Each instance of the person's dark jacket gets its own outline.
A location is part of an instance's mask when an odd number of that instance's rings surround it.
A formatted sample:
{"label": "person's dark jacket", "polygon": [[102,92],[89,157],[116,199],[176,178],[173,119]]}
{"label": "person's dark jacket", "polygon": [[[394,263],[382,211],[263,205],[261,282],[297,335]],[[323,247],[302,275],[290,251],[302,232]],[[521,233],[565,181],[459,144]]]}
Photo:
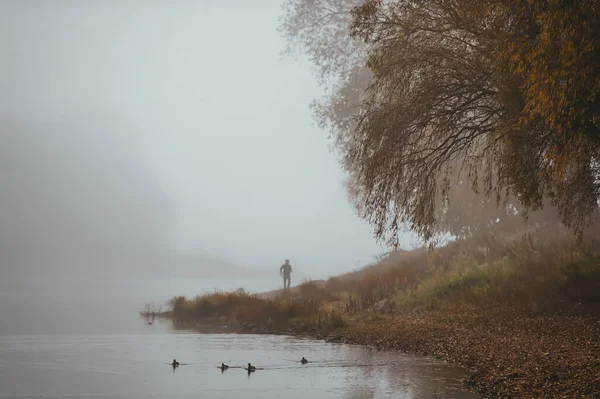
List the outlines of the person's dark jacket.
{"label": "person's dark jacket", "polygon": [[292,270],[292,268],[290,264],[289,263],[282,265],[280,268],[280,273],[283,273],[284,276],[288,276],[291,274]]}

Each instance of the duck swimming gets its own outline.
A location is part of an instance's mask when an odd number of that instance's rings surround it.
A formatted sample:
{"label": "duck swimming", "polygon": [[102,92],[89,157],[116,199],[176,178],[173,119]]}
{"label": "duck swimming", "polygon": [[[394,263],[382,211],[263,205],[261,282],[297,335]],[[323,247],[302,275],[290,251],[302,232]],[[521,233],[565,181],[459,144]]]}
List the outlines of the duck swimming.
{"label": "duck swimming", "polygon": [[178,361],[175,360],[177,359],[173,359],[173,361],[171,365],[174,367],[178,367],[180,365]]}
{"label": "duck swimming", "polygon": [[252,364],[248,363],[248,369],[247,367],[248,372],[252,372],[256,371],[256,367],[251,365]]}
{"label": "duck swimming", "polygon": [[220,367],[221,370],[225,370],[229,368],[229,366],[224,364],[223,362]]}
{"label": "duck swimming", "polygon": [[302,356],[301,363],[304,364],[308,363],[308,360],[303,357]]}

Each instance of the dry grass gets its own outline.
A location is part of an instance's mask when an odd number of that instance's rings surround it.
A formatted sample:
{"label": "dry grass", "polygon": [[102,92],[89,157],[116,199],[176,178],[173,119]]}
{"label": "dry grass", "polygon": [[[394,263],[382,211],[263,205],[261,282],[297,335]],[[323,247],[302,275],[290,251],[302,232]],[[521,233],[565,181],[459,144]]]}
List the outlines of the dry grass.
{"label": "dry grass", "polygon": [[243,292],[229,293],[217,292],[192,298],[176,297],[170,301],[168,314],[173,320],[185,324],[220,320],[221,324],[239,325],[250,324],[270,330],[305,325],[320,326],[334,319],[336,325],[342,324],[339,316],[331,316],[332,312],[342,313],[347,317],[376,310],[379,302],[386,299],[396,312],[408,309],[491,305],[545,307],[559,306],[564,302],[594,302],[600,300],[600,267],[596,253],[590,250],[591,243],[578,243],[570,237],[548,236],[539,235],[535,238],[528,234],[509,241],[499,241],[492,235],[484,235],[474,240],[452,242],[434,251],[417,250],[389,253],[376,263],[360,270],[323,281],[306,281],[294,290],[277,292],[268,296],[247,294]]}
{"label": "dry grass", "polygon": [[415,251],[390,254],[378,263],[359,271],[330,279],[326,288],[330,294],[345,302],[344,308],[350,313],[359,313],[373,310],[379,301],[387,299],[399,310],[421,307],[440,307],[489,304],[545,306],[551,303],[566,301],[592,302],[597,301],[600,288],[600,273],[599,258],[587,243],[578,243],[570,237],[554,237],[524,235],[509,241],[499,241],[492,235],[485,235],[476,240],[452,242],[434,251]]}
{"label": "dry grass", "polygon": [[243,327],[261,332],[274,332],[291,329],[295,330],[303,330],[313,326],[323,329],[337,328],[343,325],[343,318],[337,312],[326,309],[325,300],[318,295],[298,296],[283,294],[275,298],[266,298],[256,295],[244,293],[230,293],[214,292],[216,293],[202,295],[191,299],[184,297],[174,297],[169,304],[170,310],[169,315],[174,321],[183,326],[193,326],[198,323],[204,324],[209,323],[234,327]]}

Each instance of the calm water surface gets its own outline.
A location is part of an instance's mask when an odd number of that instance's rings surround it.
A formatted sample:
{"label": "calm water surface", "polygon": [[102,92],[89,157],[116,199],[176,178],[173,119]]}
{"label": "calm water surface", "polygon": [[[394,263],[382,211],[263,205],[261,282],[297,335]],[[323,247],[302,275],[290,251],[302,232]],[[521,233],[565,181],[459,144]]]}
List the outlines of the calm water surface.
{"label": "calm water surface", "polygon": [[[453,368],[425,358],[418,358],[346,345],[324,343],[278,336],[222,335],[158,332],[154,334],[126,335],[64,335],[0,336],[0,396],[8,398],[194,398],[202,397],[223,398],[351,398],[432,398],[436,392],[444,398],[477,398],[461,389],[460,379],[465,375]],[[240,366],[250,362],[263,369],[249,375],[242,369],[232,368],[222,373],[216,366],[223,361],[232,366]],[[167,364],[174,357],[186,364],[174,370]],[[298,360],[304,355],[311,361],[308,365],[301,365]]]}
{"label": "calm water surface", "polygon": [[[445,399],[473,399],[479,397],[463,390],[461,380],[467,375],[461,370],[430,359],[368,349],[363,347],[277,336],[261,336],[226,334],[203,334],[173,331],[166,322],[149,325],[137,314],[143,303],[142,299],[116,295],[115,290],[112,299],[53,297],[38,297],[3,294],[0,303],[0,398],[286,398],[366,398],[433,399],[436,393]],[[234,367],[250,363],[264,369],[249,375],[244,369],[233,368],[222,373],[217,367],[222,361]],[[185,364],[174,371],[168,363],[174,358]],[[306,365],[299,364],[303,355],[311,362]]]}

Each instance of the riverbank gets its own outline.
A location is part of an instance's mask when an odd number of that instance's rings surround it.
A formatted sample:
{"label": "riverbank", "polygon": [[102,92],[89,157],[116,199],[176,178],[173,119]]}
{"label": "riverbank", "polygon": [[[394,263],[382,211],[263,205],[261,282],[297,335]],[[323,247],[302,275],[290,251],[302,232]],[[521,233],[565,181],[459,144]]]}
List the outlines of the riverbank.
{"label": "riverbank", "polygon": [[289,335],[303,336],[335,342],[363,345],[385,350],[390,350],[432,356],[464,368],[470,372],[469,378],[464,383],[471,390],[490,398],[600,398],[600,321],[597,310],[575,306],[570,309],[554,312],[542,312],[530,309],[518,309],[503,307],[488,308],[483,312],[481,308],[467,308],[448,310],[424,309],[387,315],[373,314],[353,317],[345,320],[344,325],[334,328],[327,324],[299,323],[280,328],[267,328],[260,324],[249,323],[227,326],[221,324],[223,319],[194,326],[180,324],[179,328],[191,328],[201,332],[217,332]]}
{"label": "riverbank", "polygon": [[577,309],[553,314],[543,314],[522,310],[495,308],[482,312],[475,309],[465,309],[449,311],[423,311],[415,313],[375,318],[350,324],[341,336],[344,342],[368,345],[383,349],[404,351],[433,356],[463,367],[470,371],[470,376],[465,383],[469,388],[488,397],[499,398],[600,398],[600,324],[596,313],[579,313]]}
{"label": "riverbank", "polygon": [[486,241],[483,251],[480,243],[455,243],[432,252],[422,251],[392,253],[377,263],[355,272],[329,279],[325,284],[305,283],[294,290],[268,295],[252,295],[244,293],[216,293],[189,299],[182,297],[173,298],[166,313],[158,316],[170,318],[176,327],[227,332],[303,335],[335,342],[344,342],[434,356],[470,370],[470,377],[464,382],[470,389],[490,398],[600,398],[600,261],[597,254],[572,241],[534,240],[530,238],[508,242]]}
{"label": "riverbank", "polygon": [[597,311],[576,306],[572,309],[546,313],[527,309],[489,308],[483,313],[481,309],[427,310],[390,315],[374,315],[347,320],[343,328],[332,329],[307,325],[303,328],[274,331],[260,330],[251,325],[247,328],[241,328],[238,332],[270,333],[308,336],[330,341],[364,345],[384,350],[391,350],[432,356],[467,369],[471,374],[464,383],[468,388],[487,397],[498,398],[600,398],[600,322]]}

